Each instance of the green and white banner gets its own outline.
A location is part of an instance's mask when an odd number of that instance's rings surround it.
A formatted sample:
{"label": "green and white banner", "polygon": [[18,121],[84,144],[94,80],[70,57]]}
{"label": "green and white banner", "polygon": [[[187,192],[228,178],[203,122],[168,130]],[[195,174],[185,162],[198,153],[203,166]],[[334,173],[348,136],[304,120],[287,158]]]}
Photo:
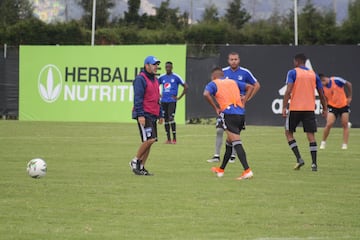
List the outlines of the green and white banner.
{"label": "green and white banner", "polygon": [[[186,45],[133,45],[131,46],[20,46],[19,89],[19,120],[50,121],[114,122],[132,122],[131,113],[133,105],[133,91],[132,82],[143,67],[143,62],[147,55],[155,55],[161,62],[158,74],[165,73],[165,61],[172,61],[174,65],[174,71],[185,79],[186,73]],[[177,103],[176,122],[185,124],[185,97]],[[180,86],[179,92],[183,91]]]}

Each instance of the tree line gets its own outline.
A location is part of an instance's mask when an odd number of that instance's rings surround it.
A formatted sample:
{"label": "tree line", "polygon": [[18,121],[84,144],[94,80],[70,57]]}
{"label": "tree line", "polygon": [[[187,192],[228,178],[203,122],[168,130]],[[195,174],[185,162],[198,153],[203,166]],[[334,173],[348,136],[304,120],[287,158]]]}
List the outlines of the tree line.
{"label": "tree line", "polygon": [[[141,0],[129,0],[127,10],[121,18],[109,21],[110,11],[115,5],[114,0],[96,0],[96,29],[95,40],[97,45],[104,44],[193,44],[197,45],[240,44],[292,44],[294,40],[294,13],[291,9],[286,15],[282,15],[275,9],[269,19],[259,20],[252,20],[251,16],[248,11],[244,8],[242,0],[233,0],[228,3],[224,16],[219,16],[218,10],[214,4],[207,5],[200,20],[196,23],[191,23],[188,12],[180,12],[180,8],[170,8],[170,0],[162,1],[159,7],[155,8],[156,15],[139,14]],[[79,20],[74,20],[67,22],[57,22],[47,24],[34,17],[33,8],[29,0],[0,0],[0,44],[17,45],[23,44],[38,45],[58,44],[63,45],[89,45],[91,37],[92,1],[86,0],[77,0],[78,4],[84,9],[84,16]],[[336,15],[333,10],[316,8],[311,0],[307,0],[306,5],[298,12],[298,37],[300,45],[347,44],[360,44],[360,0],[350,1],[348,7],[348,17],[340,24],[336,24]]]}

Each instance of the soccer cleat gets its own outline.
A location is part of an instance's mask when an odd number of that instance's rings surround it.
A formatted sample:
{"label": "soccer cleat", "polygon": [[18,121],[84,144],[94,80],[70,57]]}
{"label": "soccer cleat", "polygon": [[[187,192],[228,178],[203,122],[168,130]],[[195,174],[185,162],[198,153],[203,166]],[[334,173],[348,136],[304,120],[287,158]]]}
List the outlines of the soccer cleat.
{"label": "soccer cleat", "polygon": [[219,156],[213,156],[212,158],[207,160],[207,162],[211,163],[212,162],[219,162],[220,160]]}
{"label": "soccer cleat", "polygon": [[305,164],[304,160],[300,158],[299,160],[298,158],[298,162],[295,164],[294,169],[295,170],[300,170],[301,167]]}
{"label": "soccer cleat", "polygon": [[149,171],[144,168],[140,170],[140,175],[147,176],[153,176],[153,174],[149,172]]}
{"label": "soccer cleat", "polygon": [[211,168],[212,172],[216,173],[218,177],[223,177],[224,173],[224,169],[222,169],[219,167],[213,167]]}
{"label": "soccer cleat", "polygon": [[136,163],[137,165],[136,160],[133,160],[129,162],[129,163],[131,170],[137,169],[136,168]]}
{"label": "soccer cleat", "polygon": [[171,140],[168,140],[163,143],[167,144],[172,144]]}
{"label": "soccer cleat", "polygon": [[135,169],[132,170],[135,175],[143,175],[141,171],[141,170],[135,168]]}
{"label": "soccer cleat", "polygon": [[235,163],[235,157],[236,156],[232,155],[229,160],[229,163]]}
{"label": "soccer cleat", "polygon": [[172,142],[172,144],[176,144],[176,139],[173,139]]}
{"label": "soccer cleat", "polygon": [[133,160],[129,162],[130,167],[132,171],[135,175],[142,175],[140,168],[140,161],[134,160]]}
{"label": "soccer cleat", "polygon": [[313,163],[311,167],[312,169],[312,171],[317,171],[317,165]]}
{"label": "soccer cleat", "polygon": [[348,148],[347,145],[348,144],[342,144],[342,148],[340,149],[346,150]]}
{"label": "soccer cleat", "polygon": [[236,178],[236,180],[240,180],[249,179],[253,177],[253,173],[249,167],[247,170],[244,170],[240,177]]}
{"label": "soccer cleat", "polygon": [[321,141],[320,148],[321,149],[325,149],[326,147],[326,142],[325,141]]}

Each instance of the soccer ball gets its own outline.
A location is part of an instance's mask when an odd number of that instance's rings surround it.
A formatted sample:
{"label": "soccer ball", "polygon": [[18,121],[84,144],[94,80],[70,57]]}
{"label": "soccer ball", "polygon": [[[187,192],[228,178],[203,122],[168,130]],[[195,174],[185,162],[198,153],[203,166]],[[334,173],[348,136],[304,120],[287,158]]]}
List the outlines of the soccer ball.
{"label": "soccer ball", "polygon": [[35,178],[40,178],[45,176],[47,171],[47,165],[45,161],[43,159],[39,158],[35,158],[35,159],[30,160],[27,165],[27,171],[30,177]]}

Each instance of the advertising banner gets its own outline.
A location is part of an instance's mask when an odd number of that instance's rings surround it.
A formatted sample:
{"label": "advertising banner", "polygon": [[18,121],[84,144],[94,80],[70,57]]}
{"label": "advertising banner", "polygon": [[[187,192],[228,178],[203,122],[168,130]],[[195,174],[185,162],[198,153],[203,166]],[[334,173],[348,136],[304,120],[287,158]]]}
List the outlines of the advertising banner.
{"label": "advertising banner", "polygon": [[[239,65],[250,70],[260,83],[261,87],[255,97],[246,104],[246,124],[261,125],[283,126],[285,121],[282,115],[282,103],[286,87],[286,77],[289,70],[294,68],[293,61],[294,56],[299,53],[304,53],[308,59],[305,64],[309,69],[313,69],[317,73],[322,73],[328,76],[339,76],[351,82],[353,87],[353,92],[360,88],[356,79],[359,72],[360,50],[359,46],[268,46],[264,45],[242,46],[224,46],[220,48],[220,55],[219,62],[221,66],[227,66],[228,54],[232,52],[239,52],[241,61]],[[359,126],[360,112],[354,111],[360,100],[354,94],[352,102],[350,120],[354,127]],[[325,120],[321,115],[320,101],[317,95],[315,105],[315,112],[319,127],[325,126]],[[341,125],[338,119],[336,125]]]}
{"label": "advertising banner", "polygon": [[[146,56],[153,55],[161,61],[158,74],[165,73],[165,61],[172,61],[174,66],[173,71],[180,75],[186,82],[186,45],[133,45],[129,46],[20,46],[19,84],[19,120],[48,121],[115,122],[132,122],[131,115],[133,104],[133,91],[132,82],[143,67]],[[181,98],[177,105],[176,122],[185,124],[185,98]],[[182,89],[179,87],[180,94]]]}

